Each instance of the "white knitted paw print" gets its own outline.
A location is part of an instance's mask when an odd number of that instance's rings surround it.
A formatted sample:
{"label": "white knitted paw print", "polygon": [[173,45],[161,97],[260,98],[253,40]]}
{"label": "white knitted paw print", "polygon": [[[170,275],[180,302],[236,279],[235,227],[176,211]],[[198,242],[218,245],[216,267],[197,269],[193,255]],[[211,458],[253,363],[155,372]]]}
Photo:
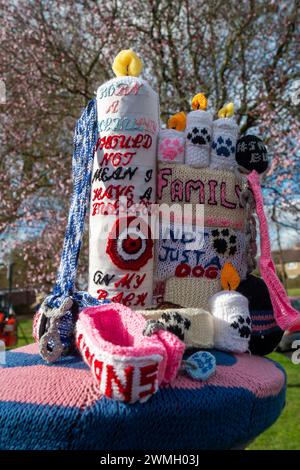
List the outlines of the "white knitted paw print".
{"label": "white knitted paw print", "polygon": [[184,150],[184,147],[181,140],[178,138],[170,139],[172,138],[165,137],[161,142],[159,146],[159,150],[164,160],[174,161]]}

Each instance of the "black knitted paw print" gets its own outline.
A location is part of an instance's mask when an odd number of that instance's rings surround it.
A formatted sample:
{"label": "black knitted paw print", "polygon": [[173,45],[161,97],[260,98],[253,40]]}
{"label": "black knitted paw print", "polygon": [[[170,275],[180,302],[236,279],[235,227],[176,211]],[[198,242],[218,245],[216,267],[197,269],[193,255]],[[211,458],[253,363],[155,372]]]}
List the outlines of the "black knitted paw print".
{"label": "black knitted paw print", "polygon": [[214,140],[212,144],[212,148],[216,150],[217,155],[227,157],[229,157],[233,155],[235,151],[235,148],[231,139],[229,138],[225,139],[227,138],[220,136],[215,140]]}
{"label": "black knitted paw print", "polygon": [[213,246],[217,253],[223,255],[227,255],[232,256],[236,254],[237,250],[237,238],[235,234],[232,230],[225,228],[227,229],[216,229],[212,230]]}
{"label": "black knitted paw print", "polygon": [[159,320],[159,322],[163,323],[168,331],[176,335],[179,339],[184,340],[185,332],[187,330],[190,328],[191,324],[190,320],[184,317],[177,312],[164,312],[161,316]]}
{"label": "black knitted paw print", "polygon": [[245,338],[249,338],[249,337],[251,334],[251,328],[250,330],[251,321],[250,316],[248,316],[245,318],[244,318],[241,316],[239,316],[237,320],[233,322],[230,326],[235,329],[238,330],[240,337]]}
{"label": "black knitted paw print", "polygon": [[187,135],[187,139],[191,141],[194,145],[206,145],[210,142],[211,138],[207,129],[205,128],[200,129],[196,127],[194,127],[191,132],[190,131]]}

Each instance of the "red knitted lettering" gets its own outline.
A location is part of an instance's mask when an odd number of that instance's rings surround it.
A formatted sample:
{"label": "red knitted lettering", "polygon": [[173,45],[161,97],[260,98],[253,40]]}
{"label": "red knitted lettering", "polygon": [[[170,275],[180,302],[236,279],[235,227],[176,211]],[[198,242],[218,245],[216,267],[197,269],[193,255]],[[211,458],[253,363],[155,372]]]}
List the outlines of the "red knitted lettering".
{"label": "red knitted lettering", "polygon": [[98,298],[97,296],[98,300],[103,300],[107,298],[108,294],[108,292],[106,290],[100,289],[98,291],[97,289]]}
{"label": "red knitted lettering", "polygon": [[131,395],[133,379],[133,374],[134,368],[133,366],[129,366],[124,369],[125,381],[125,385],[123,385],[114,368],[111,364],[106,366],[107,376],[107,380],[105,392],[105,395],[111,398],[113,397],[113,383],[116,385],[119,392],[124,397],[124,401],[129,402],[131,399]]}
{"label": "red knitted lettering", "polygon": [[176,267],[175,274],[178,277],[186,277],[190,274],[191,270],[190,266],[188,264],[184,263],[183,263],[181,264],[180,264]]}
{"label": "red knitted lettering", "polygon": [[151,395],[156,392],[157,373],[158,367],[158,363],[156,363],[146,366],[140,368],[140,386],[143,386],[150,385],[150,389],[144,390],[139,393],[139,397],[141,398],[145,398],[146,396]]}
{"label": "red knitted lettering", "polygon": [[103,362],[96,359],[95,358],[93,366],[94,374],[99,384],[100,384],[103,370]]}

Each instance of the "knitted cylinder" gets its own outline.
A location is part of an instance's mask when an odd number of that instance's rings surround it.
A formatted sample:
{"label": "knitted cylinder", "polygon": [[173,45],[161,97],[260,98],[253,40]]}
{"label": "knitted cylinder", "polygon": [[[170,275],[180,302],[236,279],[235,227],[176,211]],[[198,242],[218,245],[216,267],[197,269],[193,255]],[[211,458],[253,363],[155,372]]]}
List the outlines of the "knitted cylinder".
{"label": "knitted cylinder", "polygon": [[220,350],[238,352],[240,353],[248,351],[251,331],[251,321],[249,312],[248,299],[239,293],[232,291],[221,291],[212,296],[209,300],[209,310],[215,318],[214,329],[215,334],[214,341],[215,347]]}
{"label": "knitted cylinder", "polygon": [[90,212],[89,253],[89,293],[95,297],[108,299],[131,306],[142,307],[152,303],[153,277],[153,245],[148,206],[155,201],[156,163],[157,140],[159,129],[159,105],[158,96],[144,80],[130,76],[122,76],[111,80],[98,88],[97,97],[98,138],[93,170]]}
{"label": "knitted cylinder", "polygon": [[207,311],[203,309],[191,308],[174,308],[162,310],[155,309],[139,311],[146,320],[155,320],[163,324],[167,330],[178,336],[185,344],[188,347],[210,348],[214,347],[214,323],[213,316]]}
{"label": "knitted cylinder", "polygon": [[263,355],[271,353],[279,343],[284,333],[279,327],[276,322],[268,288],[262,278],[252,275],[248,275],[246,279],[240,283],[237,290],[249,300],[249,308],[251,319],[252,329],[250,343],[250,351],[254,354],[259,355]]}
{"label": "knitted cylinder", "polygon": [[234,118],[221,118],[213,121],[213,133],[211,149],[211,163],[210,167],[214,169],[234,169],[237,165],[235,157],[236,153],[236,143],[238,138],[239,132],[239,128]]}
{"label": "knitted cylinder", "polygon": [[0,450],[83,450],[122,451],[126,453],[133,450],[158,452],[209,449],[229,449],[244,446],[276,421],[284,407],[286,392],[285,374],[281,366],[268,359],[246,354],[232,354],[211,350],[217,362],[216,373],[204,382],[194,380],[181,372],[172,383],[161,387],[155,395],[145,403],[128,404],[114,401],[98,394],[91,371],[79,356],[63,358],[61,362],[48,366],[39,355],[37,344],[6,352],[6,366],[0,369]]}
{"label": "knitted cylinder", "polygon": [[185,163],[190,166],[197,168],[201,168],[208,167],[210,162],[210,153],[212,130],[212,115],[209,111],[197,110],[187,114],[187,121],[185,133],[186,138],[185,159]]}
{"label": "knitted cylinder", "polygon": [[184,163],[184,150],[185,140],[184,133],[173,129],[164,129],[159,132],[158,151],[158,161],[166,162],[179,163]]}

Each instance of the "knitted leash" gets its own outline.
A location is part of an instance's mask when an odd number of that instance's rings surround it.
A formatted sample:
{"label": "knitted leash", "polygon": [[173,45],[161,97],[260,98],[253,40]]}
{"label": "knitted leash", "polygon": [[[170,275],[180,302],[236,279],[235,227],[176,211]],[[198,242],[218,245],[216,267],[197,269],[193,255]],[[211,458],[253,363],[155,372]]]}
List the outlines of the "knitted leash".
{"label": "knitted leash", "polygon": [[259,264],[261,274],[268,288],[273,308],[276,321],[279,327],[284,331],[296,323],[300,322],[299,314],[291,305],[287,295],[276,273],[275,266],[271,256],[271,248],[266,217],[264,212],[263,199],[259,175],[254,169],[247,177],[255,199],[256,209],[260,227],[260,233],[261,255]]}
{"label": "knitted leash", "polygon": [[[74,148],[72,164],[73,190],[61,259],[56,282],[52,294],[46,297],[41,307],[42,314],[47,321],[42,322],[47,330],[41,332],[39,344],[42,357],[48,362],[52,362],[58,359],[62,353],[63,347],[60,340],[59,327],[61,320],[71,309],[74,303],[80,309],[89,306],[103,304],[84,291],[74,292],[74,286],[83,232],[85,215],[89,201],[91,186],[91,179],[94,155],[94,149],[97,138],[97,124],[96,99],[90,101],[77,122],[74,137]],[[47,347],[51,343],[51,348]]]}

